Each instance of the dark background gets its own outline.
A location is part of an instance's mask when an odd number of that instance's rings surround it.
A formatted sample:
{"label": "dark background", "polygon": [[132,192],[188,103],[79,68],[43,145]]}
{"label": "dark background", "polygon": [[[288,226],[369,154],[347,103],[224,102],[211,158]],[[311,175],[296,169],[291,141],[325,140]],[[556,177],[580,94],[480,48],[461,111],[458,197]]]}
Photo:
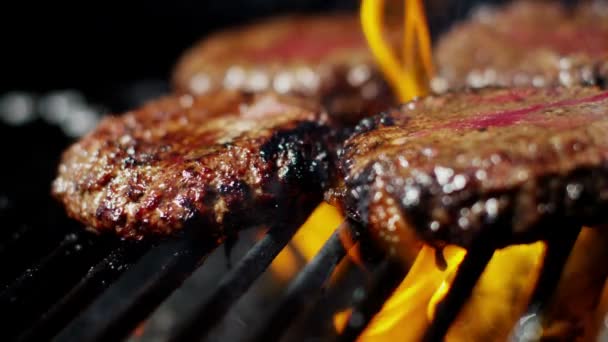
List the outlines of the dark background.
{"label": "dark background", "polygon": [[[184,50],[206,34],[228,26],[245,23],[254,19],[290,12],[310,13],[332,11],[357,10],[358,0],[179,0],[167,1],[155,0],[119,1],[31,1],[3,2],[0,6],[0,100],[9,92],[20,91],[37,101],[55,91],[62,89],[74,89],[81,93],[89,104],[95,104],[100,113],[120,112],[133,107],[145,100],[169,91],[168,79],[173,65]],[[50,123],[36,114],[34,119],[18,125],[0,122],[0,226],[0,236],[13,232],[15,227],[33,225],[47,229],[66,224],[64,211],[49,197],[49,189],[61,151],[74,139],[65,135],[60,125]],[[427,6],[432,34],[436,36],[458,18],[462,18],[476,0],[428,0]]]}
{"label": "dark background", "polygon": [[[359,0],[183,0],[89,1],[73,2],[61,1],[24,1],[14,2],[10,5],[0,5],[0,34],[1,40],[0,93],[16,89],[39,91],[62,88],[73,88],[81,90],[91,97],[121,108],[122,103],[114,98],[133,82],[145,80],[166,80],[172,67],[180,53],[198,39],[208,33],[223,27],[246,22],[252,19],[288,12],[315,12],[339,10],[357,10]],[[426,0],[430,14],[431,26],[435,34],[442,29],[452,20],[463,15],[475,0]]]}
{"label": "dark background", "polygon": [[26,1],[11,5],[8,9],[2,10],[2,62],[0,66],[0,92],[17,89],[32,91],[43,91],[61,88],[73,88],[81,90],[91,97],[119,108],[123,105],[113,97],[126,90],[135,83],[148,80],[166,80],[174,63],[182,51],[205,34],[223,27],[246,22],[252,19],[287,12],[315,12],[333,10],[356,9],[357,0],[223,0],[217,1],[191,0],[162,1],[158,0],[130,1],[79,2],[54,1],[35,3]]}

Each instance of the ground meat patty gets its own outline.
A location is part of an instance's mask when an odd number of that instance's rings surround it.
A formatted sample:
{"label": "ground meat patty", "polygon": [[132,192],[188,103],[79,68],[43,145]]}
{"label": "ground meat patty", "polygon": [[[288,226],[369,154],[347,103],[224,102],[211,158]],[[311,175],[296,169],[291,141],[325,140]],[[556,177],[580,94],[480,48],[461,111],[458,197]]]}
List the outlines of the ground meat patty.
{"label": "ground meat patty", "polygon": [[184,54],[175,69],[173,78],[176,89],[197,94],[220,88],[239,89],[254,92],[272,89],[279,93],[288,93],[312,97],[322,102],[328,108],[330,113],[348,122],[356,123],[361,113],[375,113],[393,101],[389,88],[375,67],[360,26],[359,18],[354,15],[330,15],[326,16],[291,16],[275,18],[254,24],[214,34],[203,40]]}
{"label": "ground meat patty", "polygon": [[457,26],[450,32],[442,37],[436,46],[436,61],[440,77],[432,82],[436,91],[467,86],[478,88],[491,85],[508,86],[521,86],[532,85],[536,86],[594,84],[605,84],[608,74],[608,3],[599,1],[592,4],[586,3],[573,9],[564,9],[559,2],[525,1],[517,1],[504,8],[493,9],[485,8],[478,10],[473,18]]}
{"label": "ground meat patty", "polygon": [[160,99],[121,116],[105,118],[97,128],[66,151],[60,164],[58,178],[53,182],[52,193],[66,206],[68,214],[98,231],[114,231],[120,236],[132,238],[172,233],[192,222],[218,239],[254,224],[271,225],[289,215],[290,219],[304,218],[322,198],[322,188],[328,177],[328,155],[325,142],[328,129],[325,113],[299,100],[268,95],[244,95],[234,92],[221,92],[197,97],[188,95]]}
{"label": "ground meat patty", "polygon": [[344,189],[340,192],[345,209],[350,216],[364,223],[383,242],[395,244],[413,229],[426,241],[436,246],[451,243],[467,247],[483,232],[499,247],[543,239],[561,229],[566,229],[582,225],[593,225],[607,220],[608,204],[608,92],[591,87],[558,88],[484,89],[424,98],[404,105],[399,109],[363,121],[357,128],[358,132],[347,141],[340,162],[344,178]]}

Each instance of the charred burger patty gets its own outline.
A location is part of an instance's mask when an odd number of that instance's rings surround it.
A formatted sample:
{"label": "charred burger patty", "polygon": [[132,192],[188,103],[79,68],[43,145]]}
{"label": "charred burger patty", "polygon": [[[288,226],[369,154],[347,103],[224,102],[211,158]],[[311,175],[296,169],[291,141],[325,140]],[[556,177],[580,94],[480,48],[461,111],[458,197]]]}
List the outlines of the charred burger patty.
{"label": "charred burger patty", "polygon": [[268,95],[249,96],[234,92],[221,92],[202,96],[167,97],[150,103],[142,108],[116,117],[108,117],[92,132],[69,148],[64,154],[52,189],[54,196],[62,202],[70,215],[99,232],[112,231],[123,237],[140,238],[146,235],[165,235],[180,229],[189,223],[194,223],[211,236],[220,239],[242,228],[258,224],[273,225],[288,213],[291,218],[306,217],[322,197],[322,189],[328,177],[328,155],[325,139],[329,130],[325,115],[318,109],[299,100]]}
{"label": "charred burger patty", "polygon": [[428,97],[405,104],[401,108],[363,121],[357,129],[357,133],[346,142],[340,164],[344,179],[343,187],[337,192],[348,215],[368,226],[373,235],[386,244],[397,247],[406,234],[413,230],[426,241],[435,246],[451,243],[467,247],[482,233],[490,235],[498,247],[543,239],[569,225],[592,225],[605,221],[608,208],[608,92],[593,87],[557,88],[486,89]]}

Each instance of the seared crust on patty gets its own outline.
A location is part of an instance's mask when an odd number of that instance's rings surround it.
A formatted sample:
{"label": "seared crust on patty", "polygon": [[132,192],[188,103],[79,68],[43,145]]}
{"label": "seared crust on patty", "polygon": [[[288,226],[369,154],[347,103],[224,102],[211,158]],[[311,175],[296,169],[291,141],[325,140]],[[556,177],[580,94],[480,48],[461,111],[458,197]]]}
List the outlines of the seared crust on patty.
{"label": "seared crust on patty", "polygon": [[181,229],[187,223],[194,222],[209,236],[219,240],[243,228],[258,224],[273,225],[287,214],[293,218],[307,215],[322,197],[322,189],[328,177],[327,133],[329,129],[325,114],[314,105],[298,100],[269,94],[253,96],[234,92],[220,92],[197,97],[188,95],[162,98],[124,115],[105,118],[95,130],[73,145],[64,154],[51,192],[63,203],[70,215],[99,232],[112,231],[123,237],[141,238],[147,235],[166,235]]}
{"label": "seared crust on patty", "polygon": [[287,16],[268,19],[260,22],[216,33],[204,39],[183,55],[174,70],[173,82],[177,91],[198,94],[219,89],[240,89],[251,92],[273,90],[279,93],[292,94],[314,98],[326,106],[330,114],[338,117],[346,122],[356,123],[361,114],[374,114],[395,101],[389,88],[377,68],[367,47],[358,16],[343,14],[320,16]]}
{"label": "seared crust on patty", "polygon": [[436,61],[440,77],[434,82],[435,90],[450,89],[465,87],[504,86],[538,86],[595,84],[604,85],[608,77],[608,5],[599,1],[583,3],[572,9],[563,8],[559,2],[527,1],[520,0],[501,8],[482,8],[469,20],[456,26],[439,40],[435,51]]}
{"label": "seared crust on patty", "polygon": [[346,142],[340,164],[344,179],[343,187],[337,193],[348,215],[368,226],[373,235],[396,250],[406,234],[413,230],[426,241],[436,246],[451,243],[467,247],[482,233],[491,236],[498,247],[544,239],[571,225],[591,225],[606,221],[608,206],[608,92],[593,87],[555,88],[486,89],[428,97],[405,104],[400,108],[364,121],[358,126],[358,132]]}

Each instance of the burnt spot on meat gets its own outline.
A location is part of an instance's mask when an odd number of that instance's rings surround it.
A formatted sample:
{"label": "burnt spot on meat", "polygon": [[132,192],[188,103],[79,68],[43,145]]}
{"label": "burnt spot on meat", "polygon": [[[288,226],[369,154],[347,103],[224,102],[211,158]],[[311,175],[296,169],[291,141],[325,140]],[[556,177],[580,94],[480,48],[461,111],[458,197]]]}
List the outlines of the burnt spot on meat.
{"label": "burnt spot on meat", "polygon": [[[301,182],[306,183],[313,178],[323,186],[327,185],[328,179],[330,159],[327,149],[323,147],[329,143],[326,139],[331,138],[329,129],[311,121],[298,124],[293,130],[276,132],[269,141],[262,146],[261,151],[261,155],[266,161],[275,160],[276,164],[278,180],[280,182]],[[316,132],[322,139],[315,141],[309,139],[311,132]]]}
{"label": "burnt spot on meat", "polygon": [[339,165],[343,173],[343,185],[336,192],[343,194],[342,205],[346,214],[366,226],[380,243],[397,248],[403,231],[413,231],[429,244],[439,247],[449,243],[468,247],[481,236],[498,248],[513,244],[549,239],[561,227],[588,225],[593,226],[607,221],[604,213],[608,208],[608,92],[592,87],[557,88],[486,89],[426,97],[416,102],[415,106],[404,105],[399,111],[390,112],[397,124],[390,126],[378,126],[372,130],[356,134],[347,140]]}
{"label": "burnt spot on meat", "polygon": [[380,114],[370,117],[363,119],[355,126],[353,134],[359,134],[367,132],[375,129],[381,126],[390,126],[395,124],[393,119],[389,113],[385,112]]}

